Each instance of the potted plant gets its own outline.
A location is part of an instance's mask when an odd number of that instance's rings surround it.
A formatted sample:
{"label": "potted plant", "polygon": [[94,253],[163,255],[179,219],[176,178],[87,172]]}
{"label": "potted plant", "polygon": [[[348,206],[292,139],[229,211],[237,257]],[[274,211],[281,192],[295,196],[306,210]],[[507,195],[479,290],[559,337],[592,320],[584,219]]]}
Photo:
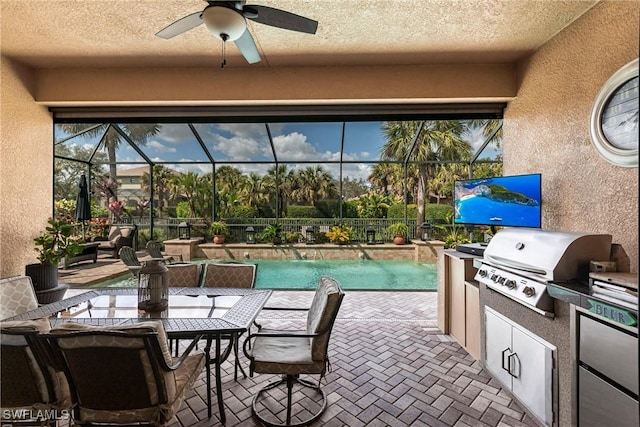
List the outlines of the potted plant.
{"label": "potted plant", "polygon": [[325,234],[329,239],[332,242],[340,245],[347,244],[350,242],[353,236],[353,228],[345,225],[337,225],[330,228],[332,229]]}
{"label": "potted plant", "polygon": [[261,239],[264,241],[271,241],[275,245],[281,244],[282,240],[280,235],[282,227],[280,223],[277,222],[272,224],[267,225],[261,234]]}
{"label": "potted plant", "polygon": [[227,224],[223,221],[213,221],[210,226],[210,230],[213,235],[213,243],[218,244],[223,244],[225,241],[229,233],[229,229]]}
{"label": "potted plant", "polygon": [[406,223],[400,222],[391,224],[388,228],[389,232],[393,235],[393,243],[397,245],[401,245],[405,243],[405,239],[408,234],[409,228]]}
{"label": "potted plant", "polygon": [[48,225],[44,231],[34,239],[35,249],[38,253],[38,257],[39,263],[30,264],[25,267],[25,274],[31,278],[37,296],[40,303],[46,303],[55,302],[50,299],[59,300],[64,295],[64,291],[59,295],[54,289],[62,291],[66,290],[67,286],[58,287],[58,264],[66,257],[72,257],[81,253],[82,249],[79,243],[79,239],[75,234],[75,229],[71,224],[64,220],[49,219]]}

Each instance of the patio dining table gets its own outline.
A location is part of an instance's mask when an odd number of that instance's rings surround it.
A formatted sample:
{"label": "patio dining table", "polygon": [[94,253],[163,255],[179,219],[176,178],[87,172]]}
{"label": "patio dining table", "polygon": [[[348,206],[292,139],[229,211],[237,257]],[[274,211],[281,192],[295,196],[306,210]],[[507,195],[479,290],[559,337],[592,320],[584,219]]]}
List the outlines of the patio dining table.
{"label": "patio dining table", "polygon": [[[193,339],[199,336],[206,338],[205,349],[208,415],[212,417],[210,365],[215,365],[216,390],[221,423],[225,423],[226,419],[223,402],[220,366],[230,354],[237,336],[248,330],[273,292],[267,289],[223,288],[190,288],[170,288],[168,309],[159,313],[148,313],[138,309],[137,288],[97,288],[54,303],[45,305],[5,320],[23,320],[50,317],[52,326],[65,322],[74,322],[98,326],[130,324],[156,319],[162,322],[169,339]],[[222,351],[222,337],[230,336],[229,343]],[[215,341],[215,356],[211,357],[211,347]]]}

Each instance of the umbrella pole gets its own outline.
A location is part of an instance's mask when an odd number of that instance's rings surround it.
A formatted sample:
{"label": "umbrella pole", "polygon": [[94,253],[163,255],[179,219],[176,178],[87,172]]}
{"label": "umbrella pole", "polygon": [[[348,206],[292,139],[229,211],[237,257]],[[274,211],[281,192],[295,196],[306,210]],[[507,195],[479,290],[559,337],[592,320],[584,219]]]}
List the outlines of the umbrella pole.
{"label": "umbrella pole", "polygon": [[85,220],[82,220],[82,231],[83,241],[87,240],[86,239],[85,230]]}

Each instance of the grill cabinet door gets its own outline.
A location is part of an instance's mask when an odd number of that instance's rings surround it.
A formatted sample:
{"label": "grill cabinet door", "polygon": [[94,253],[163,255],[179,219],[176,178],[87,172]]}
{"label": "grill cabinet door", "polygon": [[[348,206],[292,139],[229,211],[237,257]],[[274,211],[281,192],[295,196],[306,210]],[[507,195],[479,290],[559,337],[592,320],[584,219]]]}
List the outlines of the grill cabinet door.
{"label": "grill cabinet door", "polygon": [[552,349],[537,340],[519,328],[514,327],[512,332],[513,346],[516,356],[512,357],[512,364],[513,383],[512,390],[514,395],[518,396],[522,403],[547,426],[551,426],[553,421],[552,397],[553,393],[552,385],[553,363]]}
{"label": "grill cabinet door", "polygon": [[501,382],[510,389],[512,378],[508,371],[503,368],[507,366],[507,358],[513,352],[512,341],[512,326],[488,310],[485,310],[486,320],[486,365],[488,370]]}

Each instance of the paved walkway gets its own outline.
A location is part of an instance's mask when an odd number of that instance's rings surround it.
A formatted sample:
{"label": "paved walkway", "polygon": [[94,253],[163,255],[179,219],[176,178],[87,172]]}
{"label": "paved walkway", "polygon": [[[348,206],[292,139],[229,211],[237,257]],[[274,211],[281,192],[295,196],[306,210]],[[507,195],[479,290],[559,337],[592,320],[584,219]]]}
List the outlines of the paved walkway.
{"label": "paved walkway", "polygon": [[[532,426],[536,425],[488,373],[451,338],[440,333],[436,326],[437,293],[433,292],[360,292],[347,292],[335,325],[330,345],[330,360],[332,369],[323,383],[329,402],[326,412],[313,426]],[[252,395],[260,388],[278,377],[272,375],[256,374],[251,378],[234,380],[232,359],[223,364],[223,390],[227,416],[226,426],[258,426],[251,416]],[[211,419],[207,419],[205,382],[203,374],[188,395],[172,427],[220,425],[214,392],[214,411]],[[304,328],[304,321],[299,312],[287,315],[283,312],[265,312],[258,320],[269,327]],[[307,306],[313,296],[312,292],[279,291],[274,294],[268,305]],[[283,418],[286,398],[283,392],[268,403]],[[304,404],[294,406],[293,415],[306,413],[306,408],[313,405],[306,396]],[[244,366],[249,363],[241,356]]]}
{"label": "paved walkway", "polygon": [[[329,351],[332,370],[322,383],[328,398],[328,409],[313,426],[461,426],[532,426],[536,425],[488,373],[449,336],[441,334],[436,325],[437,292],[381,292],[347,291],[334,328]],[[223,364],[223,391],[227,417],[226,426],[257,426],[251,415],[252,396],[264,385],[278,378],[272,375],[257,374],[252,378],[233,380],[233,362],[232,357]],[[214,389],[213,416],[207,419],[205,376],[204,372],[189,392],[171,427],[211,426],[220,425]],[[77,288],[94,286],[106,276],[120,276],[129,272],[122,262],[100,255],[97,265],[82,263],[60,272],[60,281]],[[304,328],[305,321],[300,312],[281,312],[267,311],[258,318],[267,327]],[[307,307],[314,294],[309,291],[275,291],[268,306]],[[302,414],[313,405],[313,396],[300,396],[298,392],[294,399],[303,402],[295,406],[293,416]],[[283,416],[285,395],[276,395],[268,404],[279,416]],[[71,289],[68,294],[77,293],[79,289]],[[249,365],[242,354],[243,366]]]}

